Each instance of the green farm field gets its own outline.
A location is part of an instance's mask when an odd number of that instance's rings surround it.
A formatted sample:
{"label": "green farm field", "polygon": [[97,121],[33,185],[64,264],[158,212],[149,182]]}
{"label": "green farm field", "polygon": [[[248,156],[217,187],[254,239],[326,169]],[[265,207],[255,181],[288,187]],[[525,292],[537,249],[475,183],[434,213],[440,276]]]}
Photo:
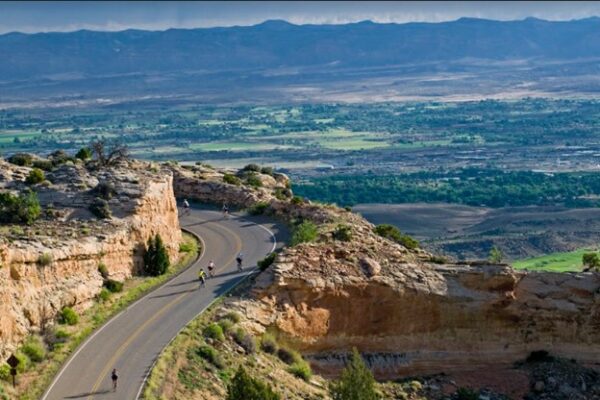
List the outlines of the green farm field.
{"label": "green farm field", "polygon": [[538,271],[561,272],[566,272],[581,271],[582,267],[582,257],[584,253],[592,251],[594,249],[581,249],[571,252],[562,252],[554,253],[542,256],[517,261],[512,264],[515,269]]}

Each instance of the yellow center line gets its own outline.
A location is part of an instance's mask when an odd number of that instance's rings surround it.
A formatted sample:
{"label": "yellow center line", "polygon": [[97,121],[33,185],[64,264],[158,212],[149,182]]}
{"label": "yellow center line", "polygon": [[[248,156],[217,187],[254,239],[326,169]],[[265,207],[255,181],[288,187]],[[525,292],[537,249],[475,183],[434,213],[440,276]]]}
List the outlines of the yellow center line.
{"label": "yellow center line", "polygon": [[[190,293],[184,293],[161,308],[154,316],[138,327],[130,337],[119,347],[113,356],[106,365],[99,376],[92,389],[90,395],[86,400],[92,400],[96,391],[97,391],[104,378],[108,375],[109,371],[116,361],[122,354],[126,348],[130,345],[132,341],[140,335],[145,328],[163,314],[170,308],[183,299],[183,298]],[[233,236],[236,243],[235,247],[236,247],[235,255],[226,262],[221,269],[225,268],[228,265],[233,262],[237,255],[242,249],[242,244],[241,239],[238,234],[223,226],[215,223],[214,225],[223,229]]]}
{"label": "yellow center line", "polygon": [[183,293],[163,307],[151,318],[147,320],[144,324],[140,325],[136,330],[117,350],[113,356],[106,365],[94,385],[91,391],[91,395],[87,398],[89,400],[93,399],[94,395],[101,383],[104,377],[107,376],[110,369],[114,364],[118,357],[120,357],[122,353],[137,336],[139,336],[145,328],[163,314],[170,308],[178,302],[182,300],[186,293]]}

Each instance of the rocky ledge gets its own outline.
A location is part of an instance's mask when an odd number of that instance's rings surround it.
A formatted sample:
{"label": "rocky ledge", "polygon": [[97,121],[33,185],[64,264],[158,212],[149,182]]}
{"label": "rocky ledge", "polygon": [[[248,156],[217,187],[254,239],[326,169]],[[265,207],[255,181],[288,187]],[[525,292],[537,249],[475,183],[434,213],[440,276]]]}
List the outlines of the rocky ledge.
{"label": "rocky ledge", "polygon": [[[218,203],[226,202],[249,208],[261,201],[265,206],[264,211],[289,221],[310,220],[319,225],[319,236],[315,243],[305,243],[285,249],[270,268],[259,276],[250,300],[239,301],[235,306],[253,321],[253,329],[258,333],[268,329],[275,330],[304,353],[318,372],[335,375],[343,365],[350,349],[355,346],[366,356],[378,377],[385,379],[411,374],[433,374],[446,371],[511,365],[534,351],[545,350],[556,355],[590,364],[600,361],[600,273],[544,273],[517,271],[507,265],[483,263],[457,263],[434,256],[420,249],[409,248],[375,234],[373,225],[357,215],[333,206],[316,205],[306,201],[278,195],[277,188],[290,187],[283,178],[280,185],[263,185],[258,189],[224,183],[225,173],[194,166],[187,170],[175,167],[175,190],[190,197]],[[343,241],[335,236],[341,224],[349,234]]]}
{"label": "rocky ledge", "polygon": [[[99,264],[105,264],[109,279],[121,281],[140,271],[145,244],[150,236],[160,233],[174,262],[177,256],[181,235],[170,170],[144,162],[127,161],[101,169],[73,159],[48,168],[43,181],[38,183],[24,182],[33,168],[14,165],[0,160],[0,192],[22,193],[29,189],[36,192],[42,208],[42,216],[32,224],[4,223],[0,225],[0,356],[4,357],[28,334],[40,329],[41,325],[52,320],[63,307],[68,306],[81,310],[88,307],[101,290],[103,279],[99,271]],[[100,202],[107,214],[100,218],[90,211],[93,202]]]}

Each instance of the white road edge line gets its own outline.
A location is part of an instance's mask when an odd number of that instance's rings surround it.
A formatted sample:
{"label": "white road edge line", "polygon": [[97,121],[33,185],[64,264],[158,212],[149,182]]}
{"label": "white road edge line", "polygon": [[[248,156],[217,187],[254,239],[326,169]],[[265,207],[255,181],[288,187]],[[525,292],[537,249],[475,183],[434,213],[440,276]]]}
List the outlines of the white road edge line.
{"label": "white road edge line", "polygon": [[[182,270],[177,274],[139,299],[110,319],[83,342],[74,353],[70,356],[68,360],[63,366],[58,374],[56,375],[51,384],[44,393],[40,400],[45,400],[64,372],[73,360],[85,347],[89,342],[105,328],[122,315],[144,299],[168,283],[175,278],[188,268]],[[196,234],[184,228],[181,230],[183,230],[199,239],[202,243],[202,252],[196,260],[189,268],[190,268],[204,256],[206,246],[203,239]]]}
{"label": "white road edge line", "polygon": [[[146,373],[136,396],[134,400],[139,400],[143,390],[145,387],[150,374],[154,368],[158,360],[167,347],[172,343],[175,339],[189,324],[189,323],[195,319],[214,304],[218,300],[225,294],[229,292],[244,281],[250,275],[258,268],[256,267],[247,272],[242,278],[221,295],[212,300],[209,304],[205,307],[191,320],[182,327],[170,340],[157,355],[148,371]],[[273,246],[269,254],[273,252],[276,248],[277,244],[277,240],[275,234],[269,229],[261,224],[256,224],[255,224],[263,229],[268,232],[271,237],[273,241]]]}

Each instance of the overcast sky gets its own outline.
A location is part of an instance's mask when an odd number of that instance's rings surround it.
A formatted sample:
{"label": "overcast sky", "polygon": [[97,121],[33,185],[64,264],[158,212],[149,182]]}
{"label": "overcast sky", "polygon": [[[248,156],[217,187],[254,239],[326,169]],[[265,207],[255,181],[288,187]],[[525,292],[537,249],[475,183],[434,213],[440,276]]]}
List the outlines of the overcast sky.
{"label": "overcast sky", "polygon": [[515,20],[532,17],[550,20],[568,20],[600,15],[600,2],[521,1],[517,2],[499,1],[433,2],[365,2],[359,1],[337,2],[290,2],[286,1],[254,2],[191,2],[166,1],[162,2],[127,1],[111,2],[57,2],[47,1],[41,2],[16,1],[12,2],[0,2],[0,33],[15,31],[28,32],[53,31],[71,31],[81,29],[108,30],[121,30],[131,28],[158,30],[173,28],[186,28],[243,25],[252,25],[268,19],[282,19],[298,24],[348,23],[369,19],[378,22],[399,22],[421,21],[436,22],[454,20],[464,16],[503,20]]}

